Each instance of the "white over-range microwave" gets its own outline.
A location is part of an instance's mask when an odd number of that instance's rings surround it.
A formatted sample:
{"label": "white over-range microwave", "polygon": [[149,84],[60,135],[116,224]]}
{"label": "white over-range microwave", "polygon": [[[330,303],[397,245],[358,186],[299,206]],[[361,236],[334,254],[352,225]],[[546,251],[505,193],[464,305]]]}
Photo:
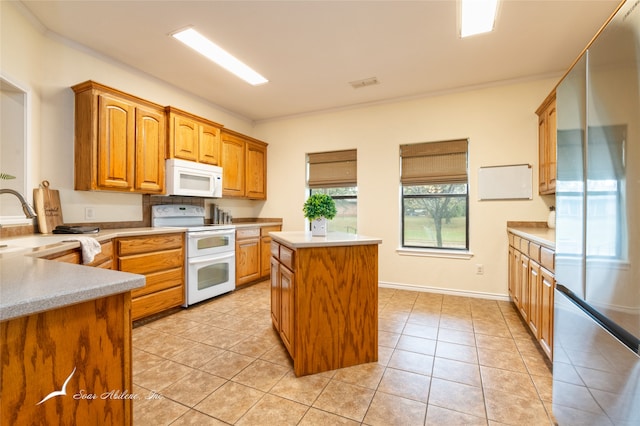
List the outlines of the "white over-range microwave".
{"label": "white over-range microwave", "polygon": [[201,197],[216,198],[222,197],[222,167],[216,166],[177,159],[168,159],[166,162],[166,187],[168,195],[195,196]]}

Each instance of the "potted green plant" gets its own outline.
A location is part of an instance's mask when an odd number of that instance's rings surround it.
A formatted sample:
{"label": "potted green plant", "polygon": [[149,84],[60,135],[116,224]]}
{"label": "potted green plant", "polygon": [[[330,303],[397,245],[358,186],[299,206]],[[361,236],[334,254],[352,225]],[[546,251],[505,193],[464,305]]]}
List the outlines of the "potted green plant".
{"label": "potted green plant", "polygon": [[335,202],[329,195],[317,193],[308,197],[303,206],[303,213],[306,218],[310,220],[312,233],[313,236],[326,236],[327,232],[327,220],[333,219],[337,213]]}

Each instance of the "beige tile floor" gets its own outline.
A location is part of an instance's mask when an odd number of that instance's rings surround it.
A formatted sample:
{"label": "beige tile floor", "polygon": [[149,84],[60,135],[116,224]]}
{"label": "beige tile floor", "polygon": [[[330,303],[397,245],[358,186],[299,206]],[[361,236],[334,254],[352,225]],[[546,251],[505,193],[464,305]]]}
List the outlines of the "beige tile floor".
{"label": "beige tile floor", "polygon": [[507,302],[382,288],[379,292],[379,362],[298,378],[293,375],[291,360],[271,326],[269,284],[265,281],[133,328],[133,392],[139,397],[134,402],[133,418],[135,426],[158,425],[396,425],[552,425],[550,366],[511,304]]}

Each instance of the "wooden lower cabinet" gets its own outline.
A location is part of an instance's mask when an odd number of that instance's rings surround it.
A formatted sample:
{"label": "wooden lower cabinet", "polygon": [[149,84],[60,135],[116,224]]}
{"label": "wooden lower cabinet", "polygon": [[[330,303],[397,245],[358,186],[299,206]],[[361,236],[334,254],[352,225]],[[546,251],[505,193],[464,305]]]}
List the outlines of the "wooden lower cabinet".
{"label": "wooden lower cabinet", "polygon": [[553,295],[555,286],[554,267],[554,251],[509,233],[509,259],[508,286],[511,299],[543,350],[549,358],[553,359]]}
{"label": "wooden lower cabinet", "polygon": [[554,297],[555,279],[553,274],[544,268],[541,268],[540,278],[541,277],[540,287],[541,291],[540,300],[540,312],[539,341],[543,350],[551,360],[552,359],[553,345],[553,328],[554,306]]}
{"label": "wooden lower cabinet", "polygon": [[264,225],[266,226],[245,227],[236,229],[236,287],[240,286],[268,278],[270,276],[271,258],[271,241],[270,232],[276,232],[281,230],[281,225]]}
{"label": "wooden lower cabinet", "polygon": [[[101,243],[101,253],[97,254],[92,262],[85,265],[88,266],[97,267],[107,269],[113,269],[114,260],[113,246],[113,242],[110,240]],[[74,248],[76,249],[67,250],[44,257],[46,259],[60,261],[75,264],[83,264],[82,257],[82,253],[80,248]]]}
{"label": "wooden lower cabinet", "polygon": [[[279,275],[280,273],[279,269],[280,265],[278,258],[278,254],[276,254],[271,258],[270,281],[270,304],[272,323],[275,330],[280,331],[281,303],[281,287]],[[276,243],[275,248],[279,247]]]}
{"label": "wooden lower cabinet", "polygon": [[532,260],[529,260],[529,265],[528,269],[529,273],[528,280],[528,299],[529,303],[528,310],[528,324],[534,335],[539,337],[539,327],[541,314],[540,309],[540,302],[539,297],[541,293],[541,269],[539,264]]}
{"label": "wooden lower cabinet", "polygon": [[[34,425],[38,424],[67,425],[132,425],[132,399],[112,397],[107,396],[113,391],[122,395],[133,392],[132,381],[131,299],[130,292],[126,292],[22,317],[0,323],[0,352],[2,356],[0,414],[0,425]],[[67,395],[59,395],[42,402],[49,393],[65,389]]]}
{"label": "wooden lower cabinet", "polygon": [[377,244],[372,245],[315,247],[292,249],[275,241],[271,241],[271,306],[273,325],[293,360],[295,376],[301,376],[371,362],[378,361],[378,340],[377,317],[378,300],[377,261]]}
{"label": "wooden lower cabinet", "polygon": [[260,266],[260,251],[261,247],[260,242],[260,227],[254,228],[244,228],[236,230],[236,286],[243,285],[255,281],[260,278],[261,273]]}
{"label": "wooden lower cabinet", "polygon": [[293,353],[294,329],[295,284],[295,274],[285,266],[281,266],[279,269],[279,277],[281,297],[280,336],[285,346],[291,355]]}
{"label": "wooden lower cabinet", "polygon": [[147,236],[125,237],[116,239],[117,270],[145,275],[146,283],[143,288],[132,291],[132,319],[136,320],[184,304],[185,296],[184,233],[170,233]]}

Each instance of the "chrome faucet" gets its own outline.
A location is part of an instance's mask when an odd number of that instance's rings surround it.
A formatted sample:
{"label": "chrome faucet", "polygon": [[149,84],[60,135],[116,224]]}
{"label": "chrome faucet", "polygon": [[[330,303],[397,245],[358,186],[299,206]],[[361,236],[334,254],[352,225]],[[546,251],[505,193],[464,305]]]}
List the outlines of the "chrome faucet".
{"label": "chrome faucet", "polygon": [[27,218],[32,219],[36,217],[37,215],[34,210],[27,202],[25,198],[18,192],[14,190],[10,189],[0,189],[0,194],[6,194],[4,193],[12,194],[18,198],[21,202],[24,213]]}

